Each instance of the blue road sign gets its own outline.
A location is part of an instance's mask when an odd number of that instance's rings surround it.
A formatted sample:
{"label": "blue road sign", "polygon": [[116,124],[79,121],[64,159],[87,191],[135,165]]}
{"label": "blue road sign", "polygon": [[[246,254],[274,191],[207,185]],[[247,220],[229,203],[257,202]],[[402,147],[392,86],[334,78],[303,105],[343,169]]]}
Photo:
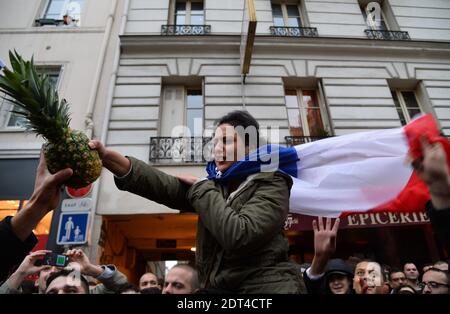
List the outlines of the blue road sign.
{"label": "blue road sign", "polygon": [[87,242],[87,234],[89,223],[89,212],[63,212],[60,216],[59,227],[58,225],[57,244],[60,245],[64,245],[83,244]]}

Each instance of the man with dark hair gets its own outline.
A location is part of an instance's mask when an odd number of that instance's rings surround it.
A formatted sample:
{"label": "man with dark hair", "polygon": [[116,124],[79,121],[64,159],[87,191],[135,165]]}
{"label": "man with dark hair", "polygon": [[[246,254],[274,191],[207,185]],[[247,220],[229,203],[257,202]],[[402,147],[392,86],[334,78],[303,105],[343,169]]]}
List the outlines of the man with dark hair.
{"label": "man with dark hair", "polygon": [[[290,190],[294,181],[289,175],[275,166],[269,169],[262,159],[262,149],[258,149],[259,126],[255,119],[246,111],[237,111],[220,118],[213,137],[214,152],[214,161],[209,162],[207,166],[208,177],[202,179],[187,175],[177,177],[166,174],[143,162],[131,157],[126,157],[105,147],[98,141],[90,141],[90,147],[98,151],[104,166],[114,174],[116,186],[120,189],[131,192],[174,209],[185,211],[194,211],[198,213],[196,264],[202,288],[222,289],[236,293],[299,293],[305,290],[298,267],[288,257],[289,246],[283,232],[284,225],[289,209]],[[270,157],[277,153],[272,151],[264,153]]]}
{"label": "man with dark hair", "polygon": [[192,267],[186,264],[177,264],[168,271],[166,277],[162,294],[192,294],[196,292],[200,288],[197,271]]}
{"label": "man with dark hair", "polygon": [[390,287],[393,289],[397,289],[401,286],[405,285],[407,282],[406,277],[403,271],[397,268],[392,268],[390,271],[389,275],[389,279]]}
{"label": "man with dark hair", "polygon": [[139,280],[139,289],[141,290],[149,288],[157,288],[161,290],[162,287],[159,285],[157,276],[154,274],[150,272],[147,272],[142,275]]}
{"label": "man with dark hair", "polygon": [[404,264],[403,271],[405,275],[409,285],[413,286],[418,291],[420,291],[420,289],[418,285],[419,283],[419,275],[420,275],[415,264],[411,262],[408,262]]}
{"label": "man with dark hair", "polygon": [[87,280],[78,272],[71,270],[62,270],[51,274],[48,278],[46,283],[47,287],[45,294],[89,294],[89,284]]}

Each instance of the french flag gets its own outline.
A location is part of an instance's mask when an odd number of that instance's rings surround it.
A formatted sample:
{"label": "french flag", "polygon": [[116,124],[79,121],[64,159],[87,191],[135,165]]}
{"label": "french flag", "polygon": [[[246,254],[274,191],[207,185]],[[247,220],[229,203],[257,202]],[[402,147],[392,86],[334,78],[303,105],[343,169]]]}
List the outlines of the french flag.
{"label": "french flag", "polygon": [[244,177],[260,171],[282,170],[293,178],[290,201],[291,212],[306,215],[330,217],[337,217],[353,213],[380,211],[423,211],[430,196],[426,185],[415,175],[412,167],[407,161],[408,153],[413,159],[422,158],[420,139],[423,135],[431,142],[439,141],[443,144],[448,156],[450,156],[450,144],[446,138],[439,136],[439,131],[431,113],[417,118],[407,125],[400,128],[356,133],[334,137],[286,148],[273,145],[263,146],[243,160],[235,162],[224,174],[217,173],[213,161],[208,164],[207,169],[210,179],[226,181],[235,178]]}

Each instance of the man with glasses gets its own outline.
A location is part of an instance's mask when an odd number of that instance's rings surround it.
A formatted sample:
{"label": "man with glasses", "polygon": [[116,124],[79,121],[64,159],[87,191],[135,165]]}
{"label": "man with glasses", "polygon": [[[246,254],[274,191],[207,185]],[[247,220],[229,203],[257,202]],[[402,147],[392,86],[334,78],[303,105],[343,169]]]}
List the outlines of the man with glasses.
{"label": "man with glasses", "polygon": [[449,273],[436,268],[432,268],[428,270],[423,274],[422,282],[420,284],[423,290],[422,291],[423,294],[449,294]]}

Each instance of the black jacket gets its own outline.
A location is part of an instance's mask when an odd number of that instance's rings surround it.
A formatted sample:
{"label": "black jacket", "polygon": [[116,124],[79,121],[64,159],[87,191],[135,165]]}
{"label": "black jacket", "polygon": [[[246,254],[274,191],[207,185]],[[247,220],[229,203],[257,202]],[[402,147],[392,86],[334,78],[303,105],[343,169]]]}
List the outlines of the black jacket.
{"label": "black jacket", "polygon": [[13,266],[19,265],[37,243],[37,238],[32,232],[30,235],[25,241],[21,241],[14,233],[11,227],[11,215],[0,221],[0,251],[2,252],[0,260],[0,283],[6,280]]}
{"label": "black jacket", "polygon": [[439,239],[445,247],[447,251],[447,254],[450,254],[450,208],[440,210],[436,210],[430,200],[426,205],[427,213],[430,219],[433,229],[437,235]]}

